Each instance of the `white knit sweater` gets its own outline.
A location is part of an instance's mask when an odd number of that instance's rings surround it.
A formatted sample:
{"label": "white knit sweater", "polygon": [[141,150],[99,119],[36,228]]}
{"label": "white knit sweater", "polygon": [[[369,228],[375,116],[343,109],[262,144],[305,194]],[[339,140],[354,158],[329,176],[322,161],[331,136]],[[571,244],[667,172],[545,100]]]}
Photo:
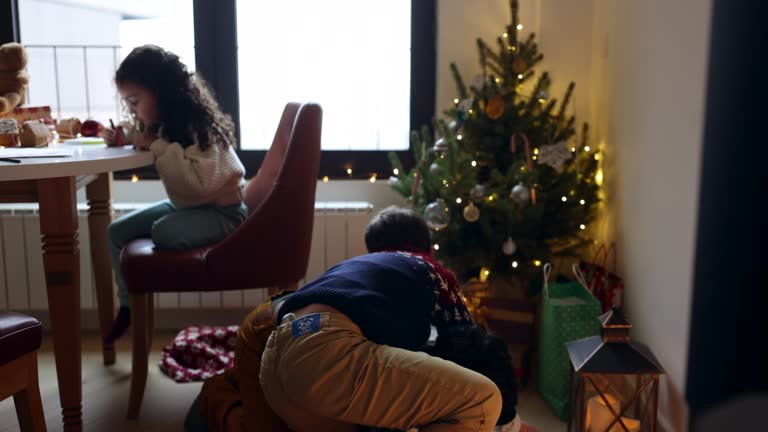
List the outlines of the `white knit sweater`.
{"label": "white knit sweater", "polygon": [[197,143],[185,149],[178,143],[159,138],[150,145],[150,150],[154,156],[156,169],[163,183],[170,201],[178,208],[185,208],[208,204],[220,206],[238,205],[242,202],[245,183],[244,177],[245,169],[235,152],[233,146],[227,146],[225,150],[220,144],[212,143],[204,152]]}

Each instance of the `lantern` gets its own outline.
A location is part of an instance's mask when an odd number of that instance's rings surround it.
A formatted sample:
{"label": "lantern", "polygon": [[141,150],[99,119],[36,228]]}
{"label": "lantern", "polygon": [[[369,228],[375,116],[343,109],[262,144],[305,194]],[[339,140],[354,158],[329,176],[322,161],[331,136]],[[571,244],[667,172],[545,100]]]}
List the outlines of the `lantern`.
{"label": "lantern", "polygon": [[569,432],[656,432],[659,378],[665,372],[647,346],[629,339],[630,323],[626,321],[620,308],[615,307],[598,318],[602,326],[601,335],[568,342],[566,346],[572,365],[572,378]]}

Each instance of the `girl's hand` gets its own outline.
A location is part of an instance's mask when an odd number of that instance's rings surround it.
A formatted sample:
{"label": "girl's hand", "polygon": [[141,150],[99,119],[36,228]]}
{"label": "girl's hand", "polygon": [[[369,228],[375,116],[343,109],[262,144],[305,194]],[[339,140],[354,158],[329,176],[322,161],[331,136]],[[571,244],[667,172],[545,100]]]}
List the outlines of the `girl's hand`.
{"label": "girl's hand", "polygon": [[108,147],[117,146],[117,133],[112,129],[108,128],[104,128],[101,132],[101,136],[105,141],[105,142]]}
{"label": "girl's hand", "polygon": [[104,128],[101,133],[101,137],[104,138],[105,142],[108,147],[121,146],[125,146],[125,134],[122,126],[118,126],[115,128]]}
{"label": "girl's hand", "polygon": [[142,133],[137,135],[134,140],[134,149],[141,150],[149,150],[150,145],[158,138],[153,132],[146,131]]}

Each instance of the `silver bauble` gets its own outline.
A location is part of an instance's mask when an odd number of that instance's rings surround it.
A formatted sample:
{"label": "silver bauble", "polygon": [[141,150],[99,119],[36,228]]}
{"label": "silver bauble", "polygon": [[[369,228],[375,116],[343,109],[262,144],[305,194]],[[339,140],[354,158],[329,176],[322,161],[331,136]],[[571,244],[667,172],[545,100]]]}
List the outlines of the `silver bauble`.
{"label": "silver bauble", "polygon": [[524,186],[521,182],[513,187],[511,191],[510,196],[514,202],[518,204],[522,204],[526,203],[530,201],[531,195],[529,188]]}
{"label": "silver bauble", "polygon": [[441,169],[440,165],[435,162],[433,162],[430,166],[429,170],[432,175],[437,175],[440,173]]}
{"label": "silver bauble", "polygon": [[441,136],[435,143],[433,147],[433,151],[439,156],[444,155],[448,149],[448,145],[446,141]]}
{"label": "silver bauble", "polygon": [[485,186],[481,184],[475,184],[470,191],[470,197],[473,201],[477,202],[481,201],[484,197],[486,192],[485,190]]}
{"label": "silver bauble", "polygon": [[516,252],[517,248],[516,244],[510,236],[502,245],[502,250],[505,255],[512,255]]}
{"label": "silver bauble", "polygon": [[436,201],[429,204],[425,207],[424,214],[424,218],[429,228],[437,231],[446,227],[450,221],[450,212],[444,200],[439,197]]}

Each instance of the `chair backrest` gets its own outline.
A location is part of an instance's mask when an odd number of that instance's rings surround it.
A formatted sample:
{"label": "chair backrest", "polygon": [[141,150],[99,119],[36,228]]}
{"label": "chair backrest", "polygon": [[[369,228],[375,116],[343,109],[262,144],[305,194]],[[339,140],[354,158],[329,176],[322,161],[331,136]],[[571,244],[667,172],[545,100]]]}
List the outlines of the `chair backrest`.
{"label": "chair backrest", "polygon": [[[319,172],[322,108],[317,103],[306,103],[300,106],[287,105],[277,131],[273,145],[267,153],[263,165],[246,190],[246,203],[251,207],[249,217],[238,229],[210,250],[206,257],[207,272],[214,283],[230,287],[227,289],[279,286],[297,282],[305,276],[308,264],[314,217],[315,192]],[[296,109],[295,120],[289,130],[291,114]]]}
{"label": "chair backrest", "polygon": [[301,104],[294,102],[289,102],[285,106],[272,143],[257,173],[248,183],[245,193],[245,202],[250,212],[253,212],[263,201],[273,188],[274,182],[280,171],[296,121],[297,115]]}

